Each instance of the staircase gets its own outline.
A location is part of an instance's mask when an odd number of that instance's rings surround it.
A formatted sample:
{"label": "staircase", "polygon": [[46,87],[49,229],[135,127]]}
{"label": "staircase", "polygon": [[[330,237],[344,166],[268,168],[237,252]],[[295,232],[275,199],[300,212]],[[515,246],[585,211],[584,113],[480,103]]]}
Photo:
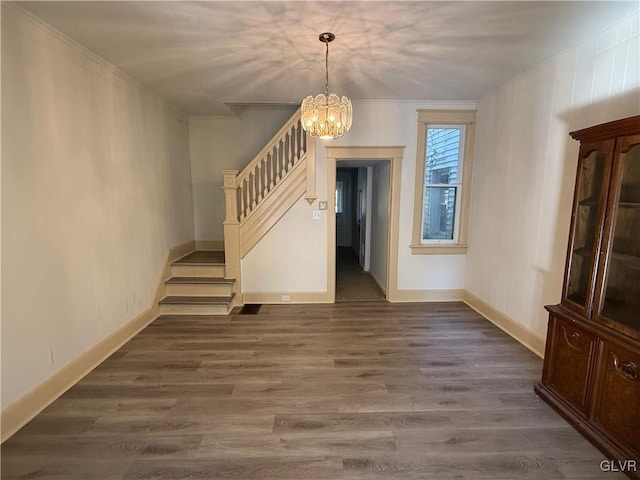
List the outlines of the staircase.
{"label": "staircase", "polygon": [[224,237],[226,274],[236,280],[232,291],[237,294],[233,301],[235,305],[242,305],[240,262],[294,204],[303,196],[311,204],[316,200],[315,155],[315,140],[302,128],[299,108],[285,124],[242,171],[230,170],[223,170],[226,213],[224,224]]}
{"label": "staircase", "polygon": [[224,224],[224,252],[195,251],[172,263],[170,276],[164,284],[166,295],[159,303],[159,313],[173,315],[228,315],[234,307],[242,305],[241,273],[240,262],[292,206],[303,196],[311,205],[315,200],[315,141],[302,129],[300,110],[298,110],[241,172],[234,170],[223,170],[226,213]]}
{"label": "staircase", "polygon": [[230,313],[235,295],[233,291],[235,279],[225,277],[226,272],[224,260],[224,252],[208,251],[195,251],[171,263],[170,277],[165,281],[165,297],[159,301],[159,314],[182,315],[226,315]]}

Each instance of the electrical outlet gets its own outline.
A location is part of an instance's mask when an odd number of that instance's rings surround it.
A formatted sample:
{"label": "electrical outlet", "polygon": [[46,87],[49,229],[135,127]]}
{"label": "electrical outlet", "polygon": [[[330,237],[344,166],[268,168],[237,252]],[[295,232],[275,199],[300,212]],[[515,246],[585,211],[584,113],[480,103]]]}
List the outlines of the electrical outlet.
{"label": "electrical outlet", "polygon": [[322,210],[327,210],[327,201],[319,201],[319,209]]}
{"label": "electrical outlet", "polygon": [[312,215],[313,220],[320,220],[321,218],[321,211],[317,210],[318,211],[313,211],[313,217]]}
{"label": "electrical outlet", "polygon": [[292,301],[291,300],[291,299],[290,295],[281,295],[281,301],[286,302]]}

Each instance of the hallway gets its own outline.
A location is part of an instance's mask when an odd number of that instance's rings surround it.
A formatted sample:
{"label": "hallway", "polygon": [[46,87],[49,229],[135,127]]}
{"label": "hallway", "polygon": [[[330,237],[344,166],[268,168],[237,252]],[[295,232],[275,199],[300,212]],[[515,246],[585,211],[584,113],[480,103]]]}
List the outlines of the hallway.
{"label": "hallway", "polygon": [[357,256],[351,248],[347,247],[337,247],[336,252],[336,302],[343,302],[363,300],[385,300],[385,295],[371,275],[367,272],[363,271],[359,264]]}

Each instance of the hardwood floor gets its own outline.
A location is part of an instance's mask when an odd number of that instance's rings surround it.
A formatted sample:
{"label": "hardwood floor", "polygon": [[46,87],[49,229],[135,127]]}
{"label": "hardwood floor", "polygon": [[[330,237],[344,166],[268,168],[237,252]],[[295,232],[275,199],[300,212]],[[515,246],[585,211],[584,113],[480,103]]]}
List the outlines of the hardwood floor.
{"label": "hardwood floor", "polygon": [[385,301],[385,295],[371,275],[370,273],[363,271],[356,254],[350,247],[336,247],[336,290],[335,297],[337,302],[366,300],[367,301],[378,300]]}
{"label": "hardwood floor", "polygon": [[2,479],[296,479],[440,479],[581,479],[622,479],[621,473],[601,473],[599,463],[605,458],[533,393],[533,384],[540,379],[542,361],[462,303],[396,304],[359,302],[350,304],[263,306],[257,315],[199,318],[160,317],[1,446]]}

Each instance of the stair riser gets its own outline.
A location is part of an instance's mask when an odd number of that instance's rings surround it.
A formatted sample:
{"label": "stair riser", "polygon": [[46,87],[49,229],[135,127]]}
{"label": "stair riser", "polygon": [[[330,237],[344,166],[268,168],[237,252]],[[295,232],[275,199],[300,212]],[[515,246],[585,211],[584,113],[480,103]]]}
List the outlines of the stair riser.
{"label": "stair riser", "polygon": [[228,315],[230,311],[230,305],[198,305],[164,304],[159,305],[159,314],[184,315]]}
{"label": "stair riser", "polygon": [[169,283],[165,285],[165,294],[168,296],[232,296],[233,284],[173,284]]}
{"label": "stair riser", "polygon": [[171,265],[171,276],[176,277],[225,277],[225,269],[224,265]]}

